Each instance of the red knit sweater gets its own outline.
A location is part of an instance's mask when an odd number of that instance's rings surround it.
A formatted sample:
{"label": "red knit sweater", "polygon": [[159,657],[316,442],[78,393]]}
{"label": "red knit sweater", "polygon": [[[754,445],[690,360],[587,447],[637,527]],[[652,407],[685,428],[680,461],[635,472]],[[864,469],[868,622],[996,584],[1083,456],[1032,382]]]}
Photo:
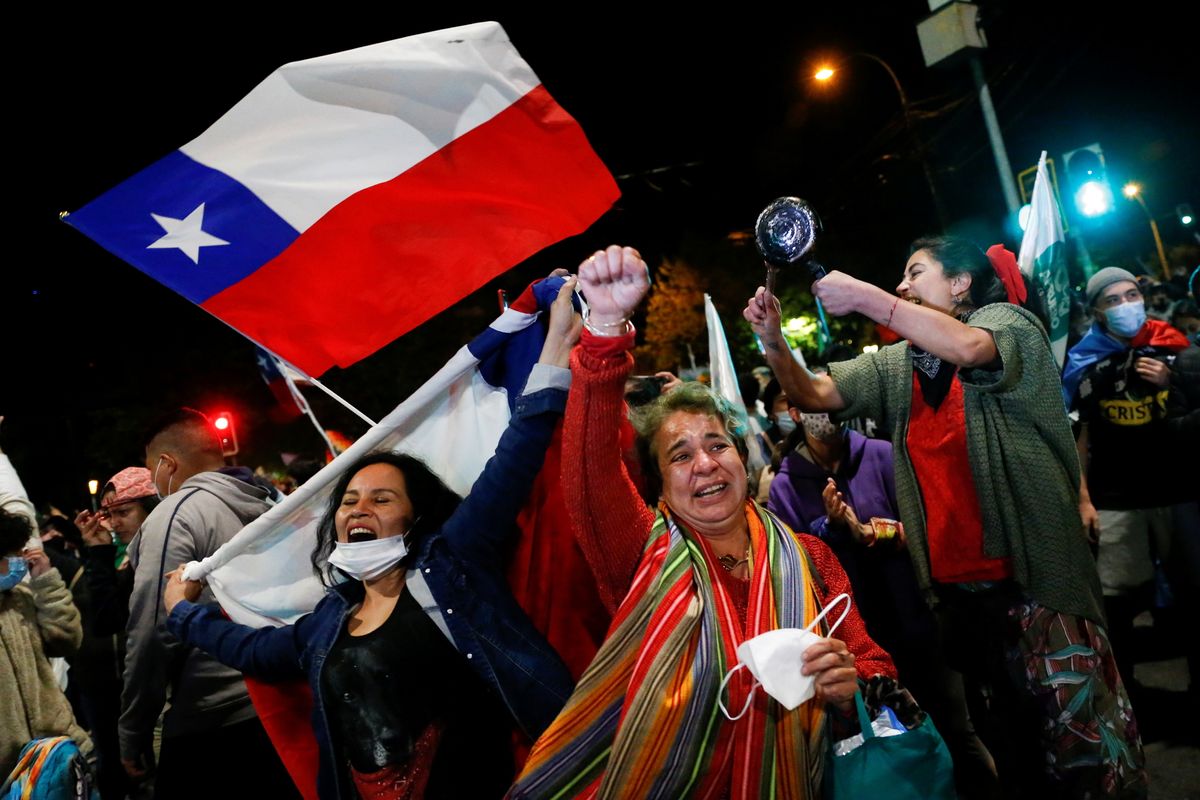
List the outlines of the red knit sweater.
{"label": "red knit sweater", "polygon": [[[655,513],[642,502],[622,462],[617,432],[627,421],[624,399],[624,383],[634,364],[628,350],[633,347],[634,334],[621,337],[596,337],[586,331],[571,356],[572,382],[564,424],[563,492],[580,546],[594,574],[602,601],[614,613],[627,593],[655,519]],[[833,636],[844,641],[855,656],[858,675],[865,679],[880,673],[896,678],[896,671],[889,655],[868,636],[865,624],[852,601],[850,612]],[[823,605],[843,592],[851,593],[850,581],[831,550],[817,538],[803,533],[797,537],[808,553],[823,583],[820,598]]]}

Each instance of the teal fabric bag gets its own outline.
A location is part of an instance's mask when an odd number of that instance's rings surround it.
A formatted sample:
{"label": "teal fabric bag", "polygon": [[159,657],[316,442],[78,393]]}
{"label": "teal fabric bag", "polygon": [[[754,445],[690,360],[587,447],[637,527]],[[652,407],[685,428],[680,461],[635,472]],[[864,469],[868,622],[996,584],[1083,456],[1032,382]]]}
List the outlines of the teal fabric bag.
{"label": "teal fabric bag", "polygon": [[883,737],[875,736],[861,692],[855,692],[855,702],[864,740],[862,744],[845,755],[837,756],[830,745],[825,781],[825,797],[829,800],[852,800],[856,798],[885,797],[890,800],[955,800],[952,760],[945,744],[927,713],[920,724],[902,734]]}

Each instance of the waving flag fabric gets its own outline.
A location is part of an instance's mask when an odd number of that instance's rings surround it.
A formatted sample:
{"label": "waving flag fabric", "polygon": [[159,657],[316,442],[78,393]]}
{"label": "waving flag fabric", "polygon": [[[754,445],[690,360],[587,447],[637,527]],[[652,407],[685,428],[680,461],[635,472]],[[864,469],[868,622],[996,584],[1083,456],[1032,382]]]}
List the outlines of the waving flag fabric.
{"label": "waving flag fabric", "polygon": [[188,576],[207,579],[225,612],[236,622],[257,627],[292,623],[315,606],[325,591],[313,574],[309,558],[314,543],[316,525],[324,512],[330,492],[346,465],[369,453],[387,449],[418,455],[454,491],[465,496],[495,448],[510,416],[510,398],[514,401],[541,349],[542,332],[537,323],[536,292],[552,299],[562,279],[551,279],[534,285],[495,320],[490,327],[457,352],[433,377],[323,469],[190,571]]}
{"label": "waving flag fabric", "polygon": [[[341,472],[362,455],[384,449],[410,453],[422,458],[454,491],[465,496],[495,449],[530,370],[540,353],[545,331],[538,320],[557,295],[564,279],[552,278],[532,284],[492,325],[459,351],[430,380],[311,479],[249,525],[205,561],[190,565],[186,577],[206,580],[231,620],[255,627],[292,623],[312,609],[325,593],[309,563],[317,526]],[[592,575],[575,541],[559,488],[559,431],[517,523],[522,533],[510,561],[509,582],[518,601],[578,678],[593,657],[610,620],[597,595]],[[315,748],[307,720],[312,701],[302,680],[280,688],[248,680],[251,695],[269,734],[306,798],[315,790]]]}
{"label": "waving flag fabric", "polygon": [[709,294],[704,293],[704,302],[709,348],[711,387],[719,394],[737,406],[744,406],[732,357],[722,323]]}
{"label": "waving flag fabric", "polygon": [[272,74],[200,136],[67,217],[68,222],[116,254],[310,375],[360,360],[543,247],[586,229],[618,196],[616,185],[575,121],[553,100],[497,22],[488,22],[424,34],[285,65]]}
{"label": "waving flag fabric", "polygon": [[[711,387],[720,395],[737,407],[745,408],[734,364],[723,325],[709,295],[705,292],[704,299],[705,312],[708,334]],[[748,453],[748,467],[753,475],[757,476],[767,464],[761,448],[756,440],[758,434],[763,433],[753,414],[753,409],[746,409],[749,429],[745,436]]]}
{"label": "waving flag fabric", "polygon": [[[456,492],[465,496],[493,453],[530,370],[540,353],[545,334],[537,318],[554,300],[564,279],[552,278],[532,284],[492,325],[457,353],[429,381],[312,478],[237,534],[214,554],[189,569],[189,577],[206,579],[226,613],[235,621],[256,627],[291,623],[313,608],[325,592],[312,572],[309,558],[315,539],[316,525],[324,511],[333,487],[346,465],[368,453],[385,449],[416,454]],[[572,668],[586,666],[608,623],[591,612],[602,607],[567,521],[559,492],[557,438],[520,521],[524,533],[511,564],[510,581],[518,600],[544,631],[557,628],[559,635],[546,634]],[[558,591],[574,600],[554,604]]]}
{"label": "waving flag fabric", "polygon": [[1066,246],[1061,213],[1048,177],[1045,150],[1039,159],[1031,200],[1029,217],[1018,255],[1019,268],[1027,275],[1041,296],[1045,305],[1050,326],[1048,333],[1052,351],[1060,367],[1064,360],[1069,329],[1070,301],[1071,296],[1067,269]]}
{"label": "waving flag fabric", "polygon": [[256,361],[260,374],[276,401],[276,406],[270,410],[271,419],[278,423],[284,423],[305,414],[300,401],[293,393],[293,388],[284,372],[286,368],[272,354],[260,347],[255,347]]}

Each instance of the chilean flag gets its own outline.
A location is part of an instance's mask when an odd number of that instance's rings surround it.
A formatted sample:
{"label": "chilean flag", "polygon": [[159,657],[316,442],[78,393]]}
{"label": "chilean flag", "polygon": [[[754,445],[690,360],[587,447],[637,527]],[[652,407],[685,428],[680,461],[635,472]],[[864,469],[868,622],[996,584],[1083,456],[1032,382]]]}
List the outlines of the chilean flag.
{"label": "chilean flag", "polygon": [[619,190],[575,121],[552,98],[496,22],[486,22],[405,38],[285,65],[272,74],[200,136],[70,215],[66,221],[124,259],[312,376],[364,358],[547,245],[583,231],[615,202]]}
{"label": "chilean flag", "polygon": [[271,392],[277,404],[270,410],[269,415],[274,422],[283,423],[304,415],[304,410],[296,396],[288,378],[284,373],[287,368],[276,359],[272,354],[260,347],[256,347],[255,357],[260,374]]}
{"label": "chilean flag", "polygon": [[[460,350],[434,376],[321,471],[250,524],[208,558],[188,566],[187,578],[207,580],[225,613],[235,622],[256,627],[292,623],[315,607],[325,592],[309,564],[317,527],[336,482],[347,466],[366,454],[386,449],[417,455],[456,492],[466,496],[495,448],[544,341],[544,326],[539,321],[557,295],[564,279],[551,278],[533,283],[488,328]],[[518,521],[521,533],[510,561],[508,578],[515,597],[578,679],[593,658],[610,620],[599,598],[591,572],[578,547],[560,490],[561,425]],[[316,756],[309,718],[311,698],[303,681],[278,687],[247,680],[258,714],[301,790],[311,797],[315,783]]]}

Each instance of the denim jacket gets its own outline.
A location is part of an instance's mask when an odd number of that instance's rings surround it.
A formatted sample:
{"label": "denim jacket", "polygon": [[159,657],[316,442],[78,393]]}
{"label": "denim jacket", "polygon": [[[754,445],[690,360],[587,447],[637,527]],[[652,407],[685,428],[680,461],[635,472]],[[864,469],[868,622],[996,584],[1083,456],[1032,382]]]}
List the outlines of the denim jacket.
{"label": "denim jacket", "polygon": [[[504,548],[516,529],[514,521],[537,474],[566,399],[566,391],[548,387],[522,396],[493,456],[456,512],[438,531],[423,537],[408,560],[407,584],[410,592],[482,679],[499,694],[520,729],[533,741],[551,723],[572,691],[573,682],[565,665],[517,604],[505,582]],[[214,655],[218,660],[253,677],[272,681],[307,675],[314,698],[313,725],[320,752],[318,791],[320,798],[353,798],[354,792],[334,744],[322,697],[321,674],[327,655],[365,592],[362,583],[350,580],[331,589],[312,612],[287,627],[256,629],[226,621],[217,606],[178,602],[168,619],[168,627],[175,636]]]}

